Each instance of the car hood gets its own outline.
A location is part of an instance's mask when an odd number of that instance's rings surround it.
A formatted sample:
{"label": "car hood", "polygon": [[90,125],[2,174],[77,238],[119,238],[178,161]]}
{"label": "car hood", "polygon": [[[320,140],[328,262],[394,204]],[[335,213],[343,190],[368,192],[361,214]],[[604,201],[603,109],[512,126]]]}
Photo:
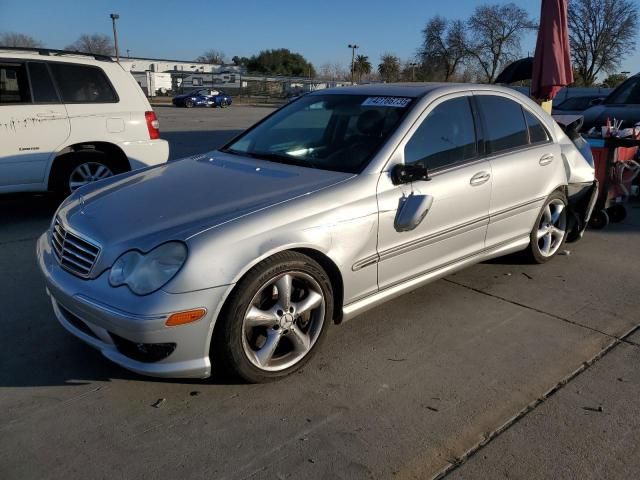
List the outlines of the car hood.
{"label": "car hood", "polygon": [[120,176],[79,189],[59,210],[58,215],[67,227],[104,248],[101,258],[108,266],[120,254],[131,248],[146,251],[168,240],[184,240],[203,231],[314,192],[351,178],[351,174],[279,164],[215,152],[198,158],[188,158]]}

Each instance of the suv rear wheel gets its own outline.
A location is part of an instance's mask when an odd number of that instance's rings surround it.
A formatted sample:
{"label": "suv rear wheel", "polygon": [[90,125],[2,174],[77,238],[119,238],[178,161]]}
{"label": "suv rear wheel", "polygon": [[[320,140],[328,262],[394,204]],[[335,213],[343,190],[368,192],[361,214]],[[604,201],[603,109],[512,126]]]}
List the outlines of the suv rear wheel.
{"label": "suv rear wheel", "polygon": [[98,151],[88,151],[86,152],[73,152],[62,155],[56,159],[51,183],[53,190],[67,196],[77,189],[92,182],[110,177],[119,172],[109,159],[105,153]]}

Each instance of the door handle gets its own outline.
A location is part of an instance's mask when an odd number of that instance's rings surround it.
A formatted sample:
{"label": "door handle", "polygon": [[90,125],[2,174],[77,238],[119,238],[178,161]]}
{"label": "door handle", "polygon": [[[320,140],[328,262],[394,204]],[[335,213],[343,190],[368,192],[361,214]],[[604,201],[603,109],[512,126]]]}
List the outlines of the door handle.
{"label": "door handle", "polygon": [[485,171],[481,171],[472,176],[469,182],[471,186],[479,186],[487,182],[490,178],[490,173]]}
{"label": "door handle", "polygon": [[539,163],[541,166],[545,166],[553,162],[554,158],[554,155],[552,154],[545,154],[540,158]]}

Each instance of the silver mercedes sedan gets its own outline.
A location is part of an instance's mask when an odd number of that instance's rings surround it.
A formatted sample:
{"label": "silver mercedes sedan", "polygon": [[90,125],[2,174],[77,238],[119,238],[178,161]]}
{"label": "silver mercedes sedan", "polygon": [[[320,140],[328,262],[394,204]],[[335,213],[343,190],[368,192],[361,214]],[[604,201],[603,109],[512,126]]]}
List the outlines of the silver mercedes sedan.
{"label": "silver mercedes sedan", "polygon": [[593,167],[549,115],[518,92],[490,85],[412,84],[358,86],[314,92],[282,107],[217,151],[110,178],[79,189],[60,206],[49,229],[38,241],[37,255],[56,317],[68,331],[101,351],[105,357],[134,372],[163,377],[209,377],[213,367],[229,370],[250,383],[266,381],[290,374],[305,364],[321,344],[329,328],[392,298],[472,264],[521,250],[538,264],[552,259],[566,242],[581,238],[597,192]]}

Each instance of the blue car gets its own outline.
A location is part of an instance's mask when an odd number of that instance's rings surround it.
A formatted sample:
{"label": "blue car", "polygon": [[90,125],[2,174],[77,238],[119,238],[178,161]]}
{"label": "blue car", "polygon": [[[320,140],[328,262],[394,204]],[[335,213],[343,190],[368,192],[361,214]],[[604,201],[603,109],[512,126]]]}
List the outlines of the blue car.
{"label": "blue car", "polygon": [[204,88],[189,92],[189,93],[179,95],[173,98],[172,103],[177,107],[184,107],[188,108],[197,107],[217,107],[224,108],[232,104],[232,97],[215,89]]}

